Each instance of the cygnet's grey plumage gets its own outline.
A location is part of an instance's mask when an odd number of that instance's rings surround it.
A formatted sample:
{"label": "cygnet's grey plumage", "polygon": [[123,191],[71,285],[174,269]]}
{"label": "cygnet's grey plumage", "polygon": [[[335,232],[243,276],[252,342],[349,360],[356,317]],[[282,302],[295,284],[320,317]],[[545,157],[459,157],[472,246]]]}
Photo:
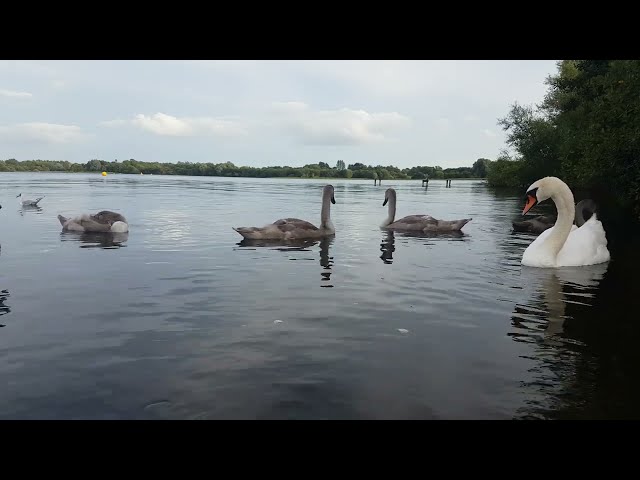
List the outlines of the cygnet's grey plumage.
{"label": "cygnet's grey plumage", "polygon": [[[513,231],[531,233],[538,235],[550,228],[553,227],[557,219],[555,215],[548,215],[544,216],[539,216],[525,220],[512,222]],[[597,211],[597,204],[591,199],[583,199],[575,206],[575,226],[580,227]],[[587,214],[585,219],[585,213]]]}
{"label": "cygnet's grey plumage", "polygon": [[299,239],[320,238],[335,234],[335,228],[330,217],[330,205],[335,204],[334,189],[333,185],[326,185],[323,189],[320,227],[318,227],[307,221],[296,218],[283,218],[262,227],[231,227],[246,239],[257,240],[273,240],[280,239],[287,240]]}
{"label": "cygnet's grey plumage", "polygon": [[128,222],[124,216],[115,212],[104,210],[94,215],[88,214],[84,214],[71,218],[67,218],[58,214],[58,218],[63,228],[63,231],[88,232],[98,233],[103,232],[123,233],[128,232]]}
{"label": "cygnet's grey plumage", "polygon": [[394,188],[388,188],[385,192],[385,198],[382,206],[388,205],[388,216],[381,226],[383,228],[392,229],[400,231],[431,232],[445,232],[460,231],[472,218],[452,220],[443,220],[437,219],[429,215],[411,215],[407,216],[395,221],[397,194]]}

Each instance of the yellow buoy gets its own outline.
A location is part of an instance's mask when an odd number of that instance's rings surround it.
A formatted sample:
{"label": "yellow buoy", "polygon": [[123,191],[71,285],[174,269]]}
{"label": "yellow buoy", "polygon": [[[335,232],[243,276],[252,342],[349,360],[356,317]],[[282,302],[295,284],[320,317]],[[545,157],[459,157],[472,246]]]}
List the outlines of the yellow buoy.
{"label": "yellow buoy", "polygon": [[103,171],[102,174],[102,176],[107,176],[107,172]]}

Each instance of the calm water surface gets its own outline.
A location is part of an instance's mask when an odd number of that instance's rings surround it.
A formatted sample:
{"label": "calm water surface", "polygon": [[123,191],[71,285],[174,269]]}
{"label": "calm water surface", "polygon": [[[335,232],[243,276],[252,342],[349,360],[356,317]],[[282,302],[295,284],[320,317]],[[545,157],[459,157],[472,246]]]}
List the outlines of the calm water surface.
{"label": "calm water surface", "polygon": [[[454,180],[451,188],[433,180],[426,190],[416,181],[388,181],[377,187],[369,182],[334,180],[336,205],[330,211],[338,233],[330,240],[290,246],[245,244],[231,227],[261,225],[289,215],[319,223],[321,190],[326,181],[113,175],[0,173],[0,214],[0,419],[416,419],[637,418],[640,397],[637,301],[639,297],[637,239],[620,236],[612,245],[613,260],[606,265],[553,271],[520,267],[520,255],[534,237],[511,232],[511,220],[522,210],[522,193],[496,194],[479,182]],[[473,217],[462,235],[412,236],[382,232],[378,226],[385,217],[384,190],[391,185],[398,190],[398,215],[425,213],[448,219]],[[56,216],[103,210],[119,210],[130,220],[130,234],[117,238],[62,233]],[[45,195],[38,209],[21,209],[15,196],[21,192],[28,198]]]}

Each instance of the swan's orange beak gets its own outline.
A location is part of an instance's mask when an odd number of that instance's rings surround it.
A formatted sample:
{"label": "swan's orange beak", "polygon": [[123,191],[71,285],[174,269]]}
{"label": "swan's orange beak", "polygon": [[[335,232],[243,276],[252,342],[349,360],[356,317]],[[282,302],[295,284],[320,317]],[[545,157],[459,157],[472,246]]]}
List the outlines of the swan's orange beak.
{"label": "swan's orange beak", "polygon": [[534,196],[528,195],[527,196],[527,200],[524,208],[522,213],[523,215],[527,213],[532,207],[536,205],[537,201],[537,200]]}

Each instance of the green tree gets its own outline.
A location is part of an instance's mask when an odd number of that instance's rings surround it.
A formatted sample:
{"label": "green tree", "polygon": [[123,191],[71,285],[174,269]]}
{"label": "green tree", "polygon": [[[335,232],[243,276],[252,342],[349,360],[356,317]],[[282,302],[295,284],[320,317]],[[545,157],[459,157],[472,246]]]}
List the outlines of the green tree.
{"label": "green tree", "polygon": [[539,178],[554,174],[558,168],[558,153],[561,140],[561,135],[551,121],[540,114],[534,111],[532,107],[523,107],[516,102],[512,107],[508,115],[498,122],[508,134],[506,143],[515,148],[526,161],[522,177],[531,183]]}
{"label": "green tree", "polygon": [[472,176],[479,178],[486,178],[487,174],[487,166],[492,162],[488,159],[484,158],[478,158],[473,164],[471,168],[471,172]]}
{"label": "green tree", "polygon": [[558,63],[558,72],[546,80],[549,89],[543,103],[536,109],[514,105],[509,113],[500,123],[508,133],[508,142],[517,152],[521,161],[519,175],[522,180],[531,181],[546,175],[560,176],[574,189],[594,191],[613,202],[616,208],[609,211],[631,211],[640,220],[640,108],[640,60],[566,60]]}
{"label": "green tree", "polygon": [[86,163],[85,166],[86,170],[91,171],[102,171],[103,169],[102,162],[97,159],[93,159]]}
{"label": "green tree", "polygon": [[488,164],[487,173],[487,182],[490,187],[507,187],[516,188],[523,187],[527,180],[523,180],[524,160],[520,159],[513,159],[504,151],[496,160]]}

